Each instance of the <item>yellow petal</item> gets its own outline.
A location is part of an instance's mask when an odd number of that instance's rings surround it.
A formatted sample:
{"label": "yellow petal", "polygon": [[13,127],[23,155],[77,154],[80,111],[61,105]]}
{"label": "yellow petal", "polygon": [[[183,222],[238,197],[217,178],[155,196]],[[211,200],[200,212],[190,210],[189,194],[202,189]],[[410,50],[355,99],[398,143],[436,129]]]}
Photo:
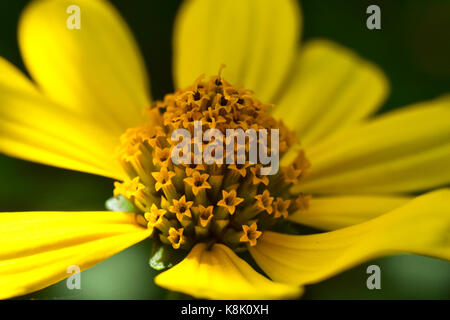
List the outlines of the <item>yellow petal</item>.
{"label": "yellow petal", "polygon": [[0,214],[0,298],[4,299],[10,297],[22,295],[41,289],[57,282],[71,275],[67,270],[70,266],[75,265],[84,270],[144,239],[149,236],[149,231],[137,224],[135,214],[116,212],[5,212]]}
{"label": "yellow petal", "polygon": [[[148,82],[143,60],[129,29],[117,12],[107,1],[91,0],[46,0],[33,2],[25,10],[20,20],[18,34],[20,47],[24,61],[30,73],[45,93],[60,104],[96,119],[100,123],[113,130],[112,134],[120,134],[128,128],[140,122],[142,109],[149,106]],[[74,15],[76,11],[67,10],[76,3],[80,11],[80,29],[69,29],[67,24],[72,25]]]}
{"label": "yellow petal", "polygon": [[296,186],[293,191],[300,191],[317,193],[362,194],[372,193],[382,194],[420,191],[447,185],[450,181],[450,113],[450,96],[393,111],[365,124],[342,130],[308,149],[307,155],[312,164],[311,175],[305,178],[301,186]]}
{"label": "yellow petal", "polygon": [[170,290],[183,292],[197,298],[220,299],[270,299],[291,298],[298,297],[302,291],[301,287],[282,284],[274,282],[261,275],[254,270],[243,260],[227,247],[221,244],[216,244],[208,251],[206,244],[202,243],[196,245],[185,259],[167,271],[160,274],[155,278],[155,282],[159,285]]}
{"label": "yellow petal", "polygon": [[57,105],[42,96],[35,87],[23,74],[7,61],[0,57],[0,151],[9,155],[54,166],[86,172],[121,179],[123,171],[113,156],[113,152],[118,142],[118,137],[112,135],[102,128],[73,112]]}
{"label": "yellow petal", "polygon": [[348,195],[344,196],[314,197],[309,201],[309,209],[302,211],[298,211],[289,216],[288,219],[295,222],[322,230],[333,230],[361,223],[381,215],[405,204],[411,198],[403,196],[385,196],[371,195],[367,196],[361,195]]}
{"label": "yellow petal", "polygon": [[289,126],[296,131],[298,137],[303,145],[310,145],[334,131],[343,127],[351,125],[363,119],[378,109],[387,96],[389,86],[386,78],[379,68],[359,57],[351,51],[334,43],[324,40],[313,40],[306,43],[300,52],[287,87],[283,92],[274,110],[274,116],[281,119]]}
{"label": "yellow petal", "polygon": [[418,197],[404,205],[384,215],[361,224],[321,234],[303,236],[285,235],[266,231],[260,238],[256,246],[250,248],[250,252],[258,264],[273,280],[293,284],[307,284],[317,282],[364,262],[381,256],[405,252],[418,254],[450,260],[450,189],[443,189]]}
{"label": "yellow petal", "polygon": [[271,102],[274,95],[282,83],[295,54],[300,31],[300,11],[296,1],[290,0],[249,0],[245,1],[237,0],[214,1],[206,0],[188,0],[181,8],[176,21],[174,37],[174,77],[178,88],[190,85],[200,75],[204,73],[208,76],[217,74],[221,64],[227,64],[222,75],[234,85],[242,85],[249,89],[254,90],[258,98],[265,102]]}

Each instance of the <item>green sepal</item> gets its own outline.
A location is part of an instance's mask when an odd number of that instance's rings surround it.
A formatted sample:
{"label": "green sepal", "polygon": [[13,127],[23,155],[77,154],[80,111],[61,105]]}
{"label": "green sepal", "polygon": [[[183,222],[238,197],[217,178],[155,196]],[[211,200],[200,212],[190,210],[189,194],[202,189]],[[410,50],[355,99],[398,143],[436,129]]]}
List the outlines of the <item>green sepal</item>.
{"label": "green sepal", "polygon": [[162,270],[171,267],[181,261],[185,257],[186,253],[184,250],[174,250],[171,246],[160,243],[155,241],[153,245],[152,251],[150,256],[149,263],[150,267],[156,270]]}
{"label": "green sepal", "polygon": [[128,212],[137,212],[137,210],[133,203],[121,195],[118,196],[109,198],[105,203],[105,208],[111,211]]}

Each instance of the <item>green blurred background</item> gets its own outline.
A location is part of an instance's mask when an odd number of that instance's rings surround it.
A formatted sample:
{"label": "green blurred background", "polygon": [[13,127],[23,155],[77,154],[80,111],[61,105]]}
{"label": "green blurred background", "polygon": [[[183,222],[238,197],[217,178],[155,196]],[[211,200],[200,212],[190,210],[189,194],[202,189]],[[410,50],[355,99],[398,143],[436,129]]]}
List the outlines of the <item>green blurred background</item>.
{"label": "green blurred background", "polygon": [[[354,50],[364,57],[378,64],[387,74],[391,82],[391,94],[381,113],[411,103],[432,98],[450,91],[450,0],[398,0],[394,1],[334,0],[303,0],[302,4],[304,19],[303,40],[318,37],[331,39]],[[305,299],[450,299],[450,263],[429,258],[407,255],[402,255],[369,262],[321,283],[307,287]],[[31,163],[0,155],[0,211],[49,210],[104,210],[104,200],[111,196],[113,182],[107,179]],[[82,290],[68,290],[64,281],[49,288],[25,297],[35,299],[160,299],[181,297],[155,286],[152,280],[155,274],[148,266],[149,243],[143,242],[82,273],[81,278]],[[171,38],[173,22],[181,1],[123,1],[115,0],[114,3],[131,27],[144,54],[152,81],[152,96],[158,99],[173,89],[171,71]],[[28,0],[0,0],[0,54],[24,70],[16,40],[16,28],[20,13]],[[366,26],[366,7],[375,3],[381,7],[382,30],[368,30]],[[366,285],[366,267],[374,263],[381,267],[381,290],[367,290]]]}

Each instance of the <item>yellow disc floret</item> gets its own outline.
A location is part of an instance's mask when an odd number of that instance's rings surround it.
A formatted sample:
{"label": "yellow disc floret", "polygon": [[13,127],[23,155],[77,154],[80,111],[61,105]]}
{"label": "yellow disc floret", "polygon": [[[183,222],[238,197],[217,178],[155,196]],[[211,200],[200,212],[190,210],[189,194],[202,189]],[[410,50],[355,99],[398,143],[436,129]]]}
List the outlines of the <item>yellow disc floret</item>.
{"label": "yellow disc floret", "polygon": [[[275,150],[271,139],[261,140],[261,136],[246,136],[244,143],[235,145],[222,154],[218,153],[214,147],[220,140],[213,139],[208,142],[188,140],[191,147],[187,156],[188,163],[172,162],[172,152],[179,141],[171,138],[176,129],[182,129],[194,136],[197,124],[201,124],[201,133],[213,129],[225,135],[224,144],[235,138],[227,135],[227,130],[266,130],[279,129],[277,156],[281,159],[296,142],[294,133],[287,129],[282,122],[275,120],[269,113],[271,105],[260,103],[249,90],[231,85],[219,75],[206,80],[201,77],[191,86],[167,95],[144,112],[147,120],[143,125],[128,130],[121,136],[121,144],[118,150],[118,158],[129,177],[127,181],[115,183],[114,196],[122,196],[129,200],[145,218],[153,240],[178,251],[188,250],[197,243],[223,243],[235,250],[244,250],[249,246],[255,246],[264,231],[284,221],[293,212],[307,209],[309,195],[294,195],[289,192],[291,186],[298,183],[309,170],[310,165],[303,151],[299,151],[295,159],[272,175],[263,175],[264,164],[249,160],[250,143],[255,142],[267,152]],[[220,161],[210,162],[196,159],[195,148],[212,148],[211,157]],[[232,164],[227,159],[236,159]]]}

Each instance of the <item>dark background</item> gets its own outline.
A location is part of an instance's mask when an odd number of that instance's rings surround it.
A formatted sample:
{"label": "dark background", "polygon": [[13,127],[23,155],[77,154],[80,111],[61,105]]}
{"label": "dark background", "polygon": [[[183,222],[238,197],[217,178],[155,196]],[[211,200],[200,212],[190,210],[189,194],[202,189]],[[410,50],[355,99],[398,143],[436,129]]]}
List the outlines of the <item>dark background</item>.
{"label": "dark background", "polygon": [[[352,0],[303,0],[302,5],[304,20],[302,41],[317,37],[325,37],[353,49],[362,56],[376,63],[384,70],[391,82],[391,94],[380,113],[411,103],[432,98],[450,92],[450,0],[406,0],[374,1]],[[308,287],[304,298],[345,299],[450,299],[450,263],[423,257],[403,255],[370,262],[316,285]],[[112,195],[112,180],[31,163],[0,155],[0,211],[51,210],[104,210],[104,201]],[[144,242],[125,251],[81,274],[82,290],[67,290],[64,282],[30,295],[25,298],[56,299],[115,299],[180,298],[177,294],[168,292],[155,286],[152,279],[155,274],[148,266],[149,244]],[[114,3],[130,26],[146,59],[148,71],[152,80],[152,96],[157,99],[173,90],[171,71],[171,37],[174,18],[181,1],[115,1]],[[24,70],[16,40],[16,28],[20,13],[28,1],[24,0],[1,0],[0,5],[0,54]],[[382,30],[368,30],[366,26],[366,7],[375,3],[381,7]],[[368,290],[366,286],[366,268],[371,264],[378,264],[381,268],[382,290]]]}

